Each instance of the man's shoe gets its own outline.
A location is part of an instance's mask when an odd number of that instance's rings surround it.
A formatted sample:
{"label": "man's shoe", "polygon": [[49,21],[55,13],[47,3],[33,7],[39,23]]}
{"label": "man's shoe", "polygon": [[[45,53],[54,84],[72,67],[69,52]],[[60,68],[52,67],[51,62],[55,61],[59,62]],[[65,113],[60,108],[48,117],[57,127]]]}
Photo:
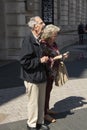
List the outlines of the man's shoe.
{"label": "man's shoe", "polygon": [[29,127],[27,124],[27,130],[37,130],[37,128],[35,127]]}
{"label": "man's shoe", "polygon": [[40,130],[49,130],[49,127],[45,124],[37,124],[37,129]]}

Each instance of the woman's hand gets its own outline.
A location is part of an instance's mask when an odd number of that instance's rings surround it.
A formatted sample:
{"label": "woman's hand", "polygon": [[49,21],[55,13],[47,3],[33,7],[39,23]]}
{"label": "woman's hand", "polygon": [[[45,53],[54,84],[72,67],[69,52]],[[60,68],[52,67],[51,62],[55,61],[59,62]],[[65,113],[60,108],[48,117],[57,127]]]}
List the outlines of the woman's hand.
{"label": "woman's hand", "polygon": [[68,58],[69,54],[69,51],[65,52],[63,55],[63,59],[64,59]]}
{"label": "woman's hand", "polygon": [[63,59],[63,60],[67,58],[68,58],[69,54],[69,52],[65,52],[64,54],[60,54],[60,55],[54,57],[53,60],[55,61],[59,59]]}

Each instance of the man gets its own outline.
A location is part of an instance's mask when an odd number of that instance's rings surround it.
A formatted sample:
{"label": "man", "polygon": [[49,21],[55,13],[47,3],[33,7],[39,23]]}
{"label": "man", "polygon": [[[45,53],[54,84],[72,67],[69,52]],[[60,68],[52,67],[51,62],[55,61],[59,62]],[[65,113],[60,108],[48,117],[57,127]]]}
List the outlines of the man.
{"label": "man", "polygon": [[27,126],[28,130],[47,130],[50,128],[47,125],[43,124],[44,116],[44,112],[45,96],[46,82],[47,78],[46,77],[46,73],[45,66],[48,60],[49,60],[48,56],[42,56],[42,51],[41,46],[38,40],[42,32],[45,25],[41,18],[38,16],[37,16],[30,18],[30,21],[28,23],[29,29],[30,27],[29,35],[24,38],[21,51],[21,56],[20,60],[21,68],[21,77],[24,81],[25,86],[27,91],[28,97],[28,115]]}
{"label": "man", "polygon": [[78,26],[78,30],[79,40],[79,44],[83,44],[84,36],[84,24],[81,22]]}

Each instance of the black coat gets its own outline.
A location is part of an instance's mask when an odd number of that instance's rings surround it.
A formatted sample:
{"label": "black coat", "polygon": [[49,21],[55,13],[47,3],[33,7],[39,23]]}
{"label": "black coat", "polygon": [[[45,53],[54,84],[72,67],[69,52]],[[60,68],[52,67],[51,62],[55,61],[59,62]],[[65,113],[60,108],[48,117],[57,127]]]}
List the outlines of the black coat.
{"label": "black coat", "polygon": [[84,25],[83,24],[79,24],[78,27],[78,34],[84,34]]}
{"label": "black coat", "polygon": [[28,36],[25,37],[23,41],[22,46],[20,58],[21,70],[21,77],[22,79],[32,83],[41,83],[46,81],[46,71],[45,64],[41,63],[40,64],[40,59],[42,56],[42,49],[40,44],[38,44],[37,40],[36,40],[31,31],[30,31]]}

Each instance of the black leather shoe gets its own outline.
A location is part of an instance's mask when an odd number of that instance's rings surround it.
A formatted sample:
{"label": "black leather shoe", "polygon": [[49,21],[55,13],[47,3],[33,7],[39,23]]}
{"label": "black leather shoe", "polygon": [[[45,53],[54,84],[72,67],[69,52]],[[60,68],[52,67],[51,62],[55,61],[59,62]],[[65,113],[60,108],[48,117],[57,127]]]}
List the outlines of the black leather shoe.
{"label": "black leather shoe", "polygon": [[37,129],[40,130],[49,130],[49,127],[45,124],[37,124]]}
{"label": "black leather shoe", "polygon": [[37,128],[33,127],[29,127],[27,124],[27,130],[37,130]]}

